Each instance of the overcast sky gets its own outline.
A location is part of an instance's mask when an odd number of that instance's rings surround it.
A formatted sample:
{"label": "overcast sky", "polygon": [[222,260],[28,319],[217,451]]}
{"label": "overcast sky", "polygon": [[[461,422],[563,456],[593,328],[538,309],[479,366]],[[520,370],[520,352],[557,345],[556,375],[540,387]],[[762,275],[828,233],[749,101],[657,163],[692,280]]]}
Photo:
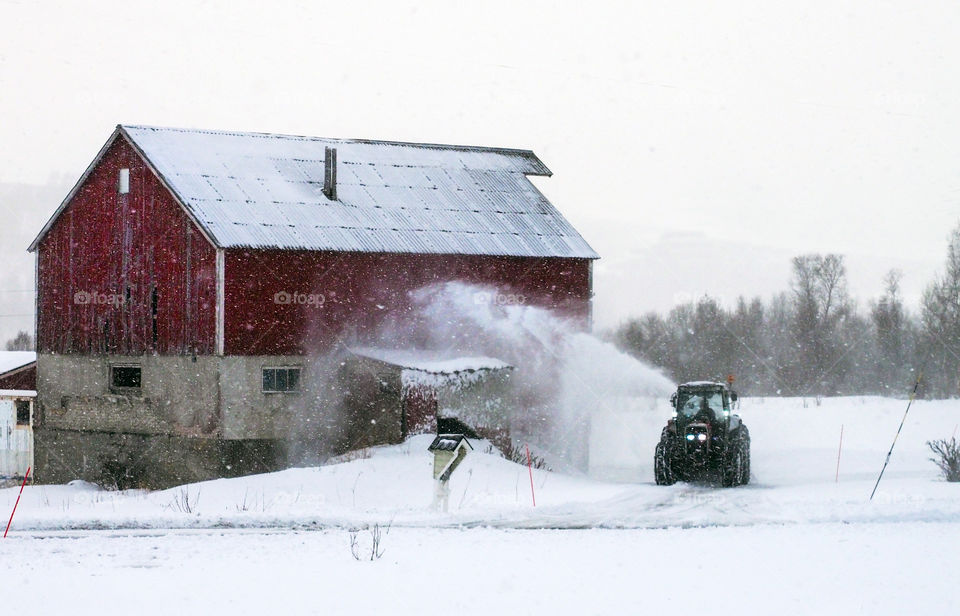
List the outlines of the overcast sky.
{"label": "overcast sky", "polygon": [[[117,123],[128,123],[531,148],[556,174],[535,182],[605,258],[597,267],[597,314],[600,325],[706,292],[732,299],[741,293],[767,295],[786,286],[791,254],[829,250],[849,255],[852,290],[864,301],[879,292],[881,274],[891,266],[906,271],[905,288],[913,302],[944,259],[947,233],[960,219],[960,6],[955,2],[848,3],[684,2],[573,3],[471,2],[365,4],[349,2],[0,2],[0,183],[45,183],[79,176]],[[57,203],[29,212],[8,201],[1,212],[23,223],[2,238],[20,253],[39,226]],[[4,261],[32,275],[32,260],[17,256]]]}

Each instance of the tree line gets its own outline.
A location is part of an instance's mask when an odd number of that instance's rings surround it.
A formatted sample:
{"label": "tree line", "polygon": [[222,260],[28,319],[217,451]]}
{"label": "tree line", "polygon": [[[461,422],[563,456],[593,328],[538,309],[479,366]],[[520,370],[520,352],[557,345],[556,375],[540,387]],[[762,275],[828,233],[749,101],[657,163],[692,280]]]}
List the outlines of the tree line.
{"label": "tree line", "polygon": [[664,369],[677,382],[706,379],[723,380],[733,374],[737,391],[745,395],[823,396],[860,394],[907,395],[922,372],[919,395],[941,398],[960,396],[960,225],[950,234],[945,272],[927,286],[917,315],[904,308],[900,287],[901,274],[894,269],[885,276],[883,294],[861,309],[847,291],[847,274],[843,256],[835,254],[811,254],[794,257],[789,288],[767,300],[741,298],[729,309],[710,296],[672,308],[667,314],[651,313],[627,321],[611,333],[615,343],[623,350]]}

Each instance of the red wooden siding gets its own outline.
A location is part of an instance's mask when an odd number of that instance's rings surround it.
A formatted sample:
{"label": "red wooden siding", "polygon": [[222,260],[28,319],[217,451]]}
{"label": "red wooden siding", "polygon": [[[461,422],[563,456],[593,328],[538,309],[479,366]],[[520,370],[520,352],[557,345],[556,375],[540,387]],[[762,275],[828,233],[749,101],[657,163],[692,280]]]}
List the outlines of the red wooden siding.
{"label": "red wooden siding", "polygon": [[[225,353],[247,355],[321,353],[334,349],[343,332],[372,332],[394,317],[409,316],[410,304],[408,292],[432,283],[456,280],[492,286],[502,293],[522,294],[526,303],[550,308],[586,324],[590,308],[590,261],[581,259],[556,259],[471,256],[305,252],[270,250],[227,250],[225,260]],[[277,293],[298,296],[289,303],[277,303]]]}
{"label": "red wooden siding", "polygon": [[411,435],[437,432],[437,416],[438,404],[436,391],[426,387],[412,387],[404,393],[401,403],[403,411],[402,424],[402,436],[405,438]]}
{"label": "red wooden siding", "polygon": [[[38,351],[61,353],[105,352],[123,354],[138,354],[154,351],[166,354],[209,354],[215,352],[216,306],[216,252],[136,152],[121,136],[113,143],[38,246]],[[117,182],[120,168],[130,168],[130,194],[118,195]],[[157,289],[157,336],[154,342],[152,294]]]}

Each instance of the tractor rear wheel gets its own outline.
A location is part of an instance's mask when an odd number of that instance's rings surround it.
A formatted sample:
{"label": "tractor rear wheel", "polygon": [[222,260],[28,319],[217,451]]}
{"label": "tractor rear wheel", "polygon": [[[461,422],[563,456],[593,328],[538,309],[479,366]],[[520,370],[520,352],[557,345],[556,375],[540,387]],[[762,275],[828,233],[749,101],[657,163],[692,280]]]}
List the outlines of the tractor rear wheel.
{"label": "tractor rear wheel", "polygon": [[733,487],[741,484],[743,475],[744,465],[744,455],[742,443],[738,442],[731,452],[730,452],[722,470],[721,483],[723,487]]}
{"label": "tractor rear wheel", "polygon": [[749,484],[751,471],[750,468],[750,447],[751,443],[750,438],[749,431],[745,425],[742,425],[741,430],[741,434],[740,447],[742,452],[743,458],[741,479],[739,480],[740,485],[745,485]]}
{"label": "tractor rear wheel", "polygon": [[742,475],[740,483],[742,485],[746,485],[750,483],[750,445],[748,440],[743,446],[744,454]]}

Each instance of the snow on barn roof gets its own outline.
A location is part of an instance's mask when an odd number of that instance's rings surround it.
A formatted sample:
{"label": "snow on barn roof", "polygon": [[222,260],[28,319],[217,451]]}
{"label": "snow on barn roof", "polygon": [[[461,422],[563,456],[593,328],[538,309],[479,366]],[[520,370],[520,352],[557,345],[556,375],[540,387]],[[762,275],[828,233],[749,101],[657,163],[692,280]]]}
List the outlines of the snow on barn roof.
{"label": "snow on barn roof", "polygon": [[[597,254],[526,176],[551,174],[532,151],[491,148],[323,138],[269,134],[120,125],[117,129],[145,158],[215,245],[220,247],[408,253],[597,258]],[[325,148],[337,148],[337,200],[331,200],[323,193]]]}

